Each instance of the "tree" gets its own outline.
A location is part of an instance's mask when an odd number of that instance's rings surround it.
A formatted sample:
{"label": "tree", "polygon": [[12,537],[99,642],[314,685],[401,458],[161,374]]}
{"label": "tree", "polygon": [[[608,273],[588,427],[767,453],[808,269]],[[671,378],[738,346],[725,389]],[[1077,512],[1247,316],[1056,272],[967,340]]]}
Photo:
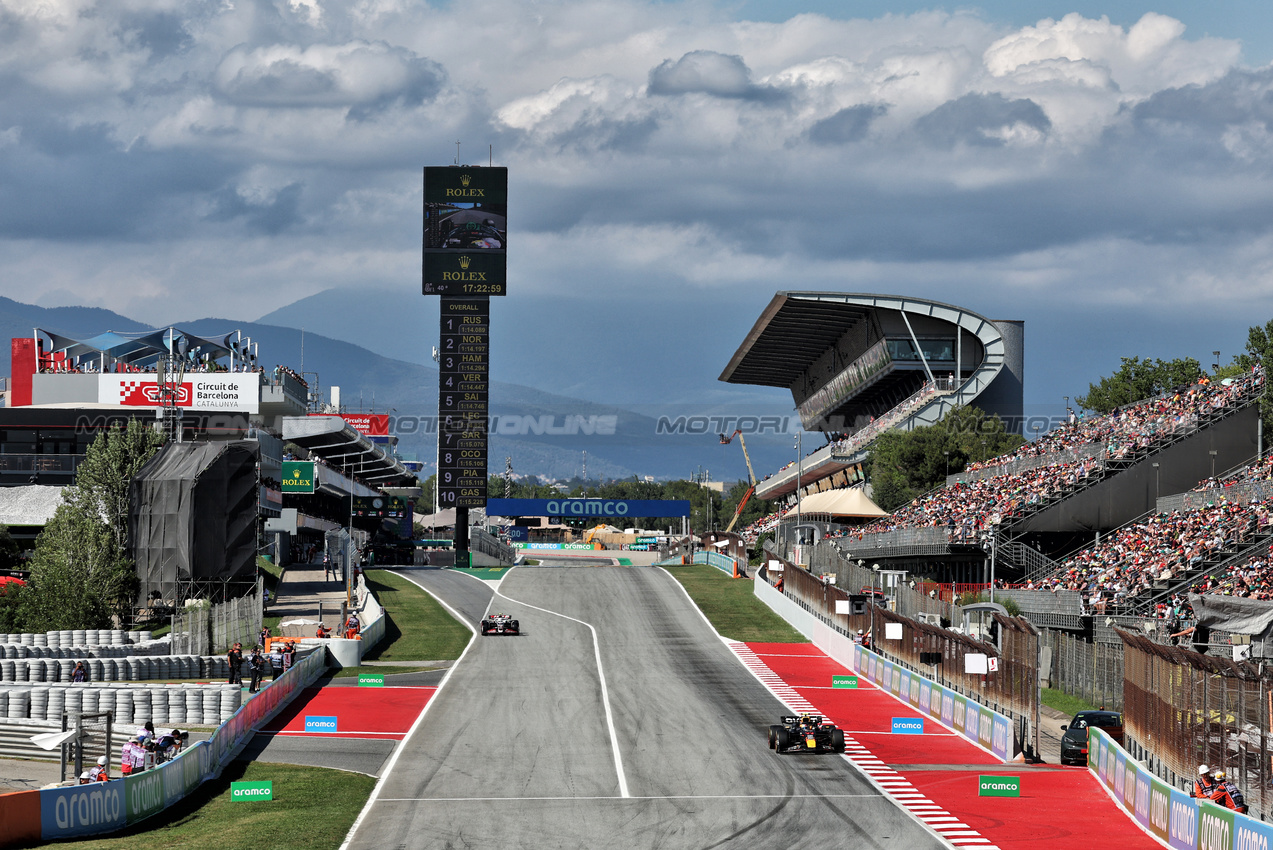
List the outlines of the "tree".
{"label": "tree", "polygon": [[21,599],[21,614],[28,631],[109,627],[112,613],[118,609],[121,595],[131,585],[133,592],[123,601],[131,606],[137,577],[106,523],[96,516],[69,502],[60,504],[38,539],[31,563],[31,580]]}
{"label": "tree", "polygon": [[14,633],[26,631],[24,622],[22,597],[26,590],[26,586],[11,582],[0,586],[0,631],[7,633]]}
{"label": "tree", "polygon": [[[743,511],[734,527],[735,533],[751,523],[772,512],[776,509],[773,502],[760,499],[753,494],[744,507]],[[721,521],[717,524],[722,529],[727,526],[737,510],[739,501],[747,492],[751,485],[743,480],[732,485],[725,494],[722,503]]]}
{"label": "tree", "polygon": [[21,549],[18,544],[12,537],[7,526],[0,524],[0,568],[11,569],[19,566],[22,560]]}
{"label": "tree", "polygon": [[29,630],[109,627],[112,616],[123,617],[132,607],[139,586],[135,566],[127,555],[131,481],[163,442],[161,436],[135,419],[125,429],[115,425],[94,439],[77,471],[76,484],[63,491],[63,501],[37,540],[31,564],[31,583],[21,595],[20,613]]}
{"label": "tree", "polygon": [[162,443],[162,437],[153,429],[133,418],[124,429],[116,425],[98,436],[88,448],[84,459],[77,469],[74,488],[67,491],[74,503],[86,511],[95,512],[104,520],[121,551],[127,547],[128,519],[131,505],[130,488],[133,479]]}
{"label": "tree", "polygon": [[1090,384],[1088,393],[1074,399],[1080,407],[1103,414],[1107,414],[1120,407],[1161,394],[1175,387],[1188,386],[1197,382],[1203,375],[1199,362],[1193,358],[1183,358],[1166,361],[1123,357],[1120,369],[1112,375],[1101,379],[1098,384]]}
{"label": "tree", "polygon": [[1273,397],[1270,393],[1269,382],[1270,369],[1273,368],[1273,320],[1269,320],[1265,325],[1249,327],[1246,352],[1234,358],[1234,365],[1240,367],[1242,372],[1248,371],[1258,364],[1263,368],[1265,377],[1264,391],[1260,401],[1261,416],[1266,434],[1273,428]]}
{"label": "tree", "polygon": [[887,431],[873,442],[866,471],[873,487],[873,499],[881,508],[891,511],[943,483],[947,475],[961,472],[970,461],[979,461],[1011,451],[1026,442],[1020,436],[1007,433],[1002,421],[996,416],[988,416],[978,408],[965,406],[953,409],[939,422],[931,426],[921,426],[909,431]]}

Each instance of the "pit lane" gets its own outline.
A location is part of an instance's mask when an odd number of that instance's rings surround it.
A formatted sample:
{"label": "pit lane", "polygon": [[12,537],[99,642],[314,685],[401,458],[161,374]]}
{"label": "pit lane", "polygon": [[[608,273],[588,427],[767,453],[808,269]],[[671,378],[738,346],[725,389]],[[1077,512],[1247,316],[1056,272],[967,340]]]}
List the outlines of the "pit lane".
{"label": "pit lane", "polygon": [[[476,637],[403,747],[349,841],[350,848],[585,847],[943,847],[936,835],[884,797],[839,756],[777,756],[765,747],[765,730],[786,709],[733,657],[672,578],[661,570],[637,568],[541,569],[510,570],[490,605],[521,620],[521,637]],[[412,575],[470,619],[487,586],[470,577],[436,572]]]}

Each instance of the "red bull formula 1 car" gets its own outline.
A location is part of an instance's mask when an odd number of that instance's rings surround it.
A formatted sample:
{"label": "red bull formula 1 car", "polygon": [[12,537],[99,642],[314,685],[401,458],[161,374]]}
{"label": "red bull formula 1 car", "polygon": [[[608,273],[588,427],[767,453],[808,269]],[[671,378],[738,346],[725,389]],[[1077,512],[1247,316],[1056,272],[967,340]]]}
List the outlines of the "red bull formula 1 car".
{"label": "red bull formula 1 car", "polygon": [[510,615],[496,613],[489,615],[481,621],[481,631],[483,635],[491,634],[504,635],[520,635],[519,622]]}
{"label": "red bull formula 1 car", "polygon": [[844,732],[833,724],[825,721],[821,715],[805,715],[796,716],[781,716],[779,725],[773,725],[769,727],[768,737],[769,747],[780,754],[797,752],[820,753],[830,752],[841,753],[845,752],[845,743]]}

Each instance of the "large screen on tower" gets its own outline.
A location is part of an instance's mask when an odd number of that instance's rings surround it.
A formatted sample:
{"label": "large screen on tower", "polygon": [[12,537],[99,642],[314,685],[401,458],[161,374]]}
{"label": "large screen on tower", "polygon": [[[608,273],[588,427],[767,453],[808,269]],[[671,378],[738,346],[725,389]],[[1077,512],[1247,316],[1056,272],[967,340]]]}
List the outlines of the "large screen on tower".
{"label": "large screen on tower", "polygon": [[507,168],[471,166],[424,167],[423,293],[427,295],[472,296],[506,295],[507,193]]}

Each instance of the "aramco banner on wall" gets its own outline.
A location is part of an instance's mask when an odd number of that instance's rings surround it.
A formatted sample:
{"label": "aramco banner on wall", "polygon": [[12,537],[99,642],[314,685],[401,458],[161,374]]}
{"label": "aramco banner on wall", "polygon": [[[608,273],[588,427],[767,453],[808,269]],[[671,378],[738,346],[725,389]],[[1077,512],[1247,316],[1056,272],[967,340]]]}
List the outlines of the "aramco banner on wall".
{"label": "aramco banner on wall", "polygon": [[629,500],[569,498],[563,499],[509,499],[498,498],[487,500],[486,509],[488,515],[501,516],[596,517],[633,517],[644,518],[688,516],[690,512],[690,500]]}
{"label": "aramco banner on wall", "polygon": [[[260,375],[256,373],[239,373],[216,372],[187,374],[183,377],[176,406],[193,410],[236,411],[259,414],[260,394]],[[155,374],[145,373],[107,373],[98,375],[98,404],[149,407],[163,407]]]}

